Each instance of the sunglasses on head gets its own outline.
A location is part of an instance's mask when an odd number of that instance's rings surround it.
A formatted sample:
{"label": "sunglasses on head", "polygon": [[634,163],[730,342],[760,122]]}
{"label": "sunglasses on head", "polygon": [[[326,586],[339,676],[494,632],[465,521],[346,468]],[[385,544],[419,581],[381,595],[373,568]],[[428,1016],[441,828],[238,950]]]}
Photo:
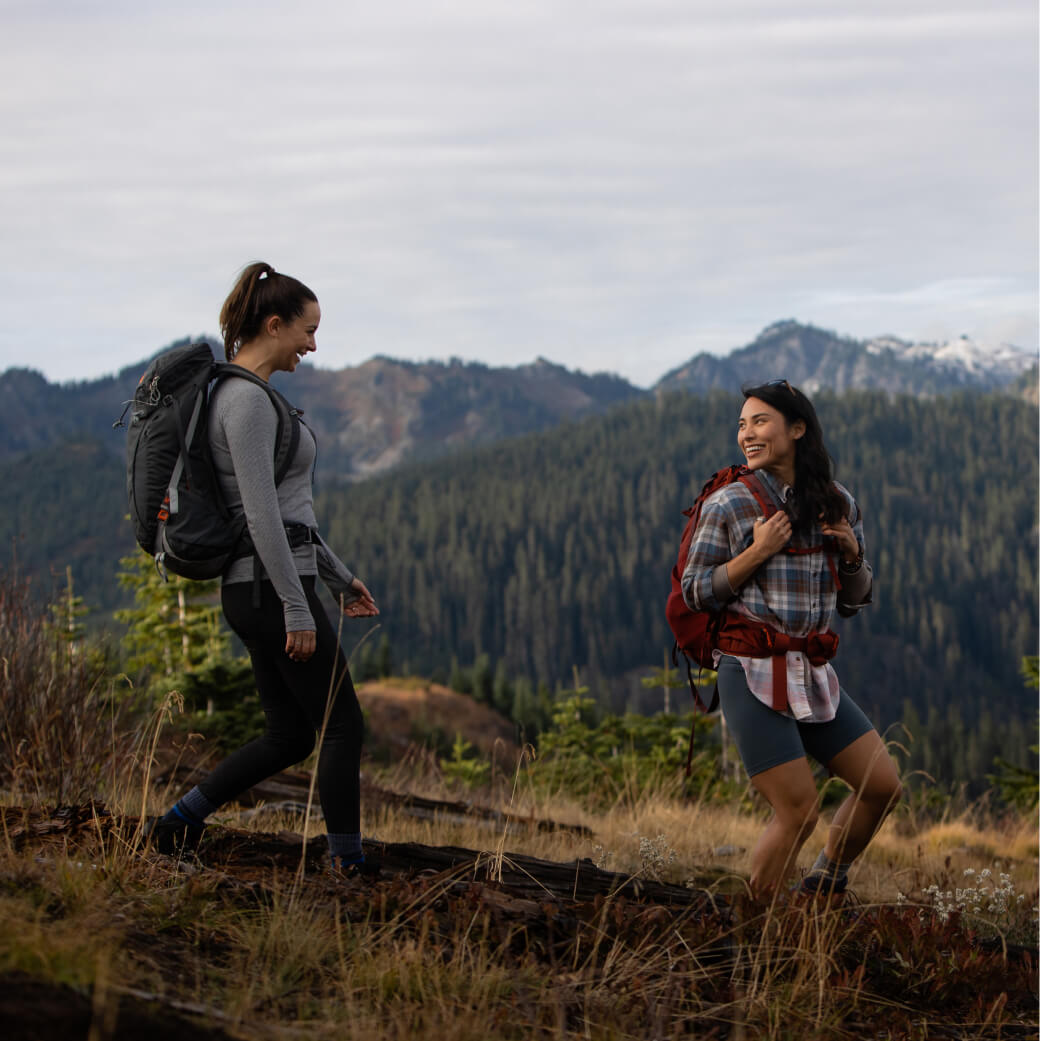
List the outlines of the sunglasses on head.
{"label": "sunglasses on head", "polygon": [[793,396],[795,392],[787,379],[774,379],[766,382],[763,386],[772,387],[785,387]]}

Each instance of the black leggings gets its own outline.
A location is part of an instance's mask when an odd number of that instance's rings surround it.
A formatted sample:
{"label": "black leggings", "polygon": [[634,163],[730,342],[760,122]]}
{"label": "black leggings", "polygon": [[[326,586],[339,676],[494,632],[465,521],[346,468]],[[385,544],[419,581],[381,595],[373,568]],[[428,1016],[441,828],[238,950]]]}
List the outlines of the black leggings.
{"label": "black leggings", "polygon": [[360,757],[364,726],[362,713],[342,650],[315,589],[315,576],[300,576],[316,627],[317,641],[315,654],[306,662],[293,661],[285,652],[286,634],[282,604],[269,580],[261,582],[261,607],[253,607],[253,582],[233,583],[222,587],[222,606],[227,621],[249,651],[260,701],[266,718],[266,732],[222,761],[197,787],[217,807],[274,774],[308,758],[322,725],[331,689],[333,700],[318,761],[318,792],[328,832],[336,834],[360,833]]}

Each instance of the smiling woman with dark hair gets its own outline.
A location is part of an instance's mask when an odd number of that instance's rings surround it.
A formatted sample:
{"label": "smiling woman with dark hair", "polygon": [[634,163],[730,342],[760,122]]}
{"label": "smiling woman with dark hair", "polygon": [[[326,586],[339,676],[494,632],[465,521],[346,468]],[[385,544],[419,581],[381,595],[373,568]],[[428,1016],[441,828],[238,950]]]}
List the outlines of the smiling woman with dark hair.
{"label": "smiling woman with dark hair", "polygon": [[[725,486],[705,499],[682,577],[682,595],[691,609],[728,612],[715,649],[720,705],[753,784],[775,811],[752,855],[751,890],[756,899],[769,900],[794,868],[799,849],[814,831],[819,816],[818,795],[807,757],[812,756],[854,789],[834,814],[824,849],[799,886],[804,893],[842,893],[846,887],[848,870],[902,794],[897,770],[877,732],[841,686],[829,660],[837,649],[837,638],[829,629],[833,611],[848,617],[870,603],[874,575],[865,556],[861,511],[849,491],[834,481],[820,423],[811,401],[785,379],[747,388],[737,427],[737,440],[748,466],[778,510],[766,519],[755,495],[741,480]],[[738,629],[751,639],[726,636]]]}

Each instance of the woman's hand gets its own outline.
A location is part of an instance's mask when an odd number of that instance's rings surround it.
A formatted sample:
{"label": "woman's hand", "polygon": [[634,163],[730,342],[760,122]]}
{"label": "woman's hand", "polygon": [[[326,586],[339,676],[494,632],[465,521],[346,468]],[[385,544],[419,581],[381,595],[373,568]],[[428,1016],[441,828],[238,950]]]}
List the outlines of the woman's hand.
{"label": "woman's hand", "polygon": [[792,529],[790,518],[784,511],[778,511],[767,519],[760,517],[754,522],[753,533],[753,547],[763,559],[768,559],[783,549],[791,539]]}
{"label": "woman's hand", "polygon": [[821,530],[825,536],[833,537],[837,540],[843,561],[847,564],[853,564],[859,556],[860,549],[858,541],[852,528],[847,518],[843,517],[838,521],[833,523],[821,522]]}
{"label": "woman's hand", "polygon": [[355,577],[350,586],[351,591],[356,594],[357,598],[343,605],[343,612],[349,617],[366,617],[378,615],[379,611],[369,591],[361,580]]}
{"label": "woman's hand", "polygon": [[285,649],[288,656],[294,661],[305,662],[313,656],[316,648],[316,632],[312,630],[288,632]]}
{"label": "woman's hand", "polygon": [[784,511],[778,511],[767,519],[760,516],[753,523],[753,542],[725,565],[727,578],[733,590],[739,590],[759,568],[785,547],[793,534],[790,519]]}

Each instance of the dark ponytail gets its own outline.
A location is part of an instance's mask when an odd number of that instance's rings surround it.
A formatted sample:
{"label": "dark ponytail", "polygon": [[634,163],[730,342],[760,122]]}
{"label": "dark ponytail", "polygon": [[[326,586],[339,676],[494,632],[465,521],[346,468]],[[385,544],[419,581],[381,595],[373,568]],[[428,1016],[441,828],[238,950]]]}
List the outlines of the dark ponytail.
{"label": "dark ponytail", "polygon": [[278,273],[268,263],[258,262],[245,267],[223,305],[219,320],[224,343],[226,360],[231,361],[241,347],[259,335],[267,318],[275,314],[285,322],[291,322],[302,315],[307,303],[317,301],[315,294],[305,285],[293,277]]}
{"label": "dark ponytail", "polygon": [[805,433],[796,442],[794,493],[793,528],[798,534],[808,534],[814,524],[822,520],[833,524],[847,514],[847,502],[833,485],[833,463],[824,443],[821,425],[813,405],[806,395],[786,381],[773,381],[766,384],[743,388],[744,399],[757,398],[779,411],[789,426],[799,421],[805,424]]}

